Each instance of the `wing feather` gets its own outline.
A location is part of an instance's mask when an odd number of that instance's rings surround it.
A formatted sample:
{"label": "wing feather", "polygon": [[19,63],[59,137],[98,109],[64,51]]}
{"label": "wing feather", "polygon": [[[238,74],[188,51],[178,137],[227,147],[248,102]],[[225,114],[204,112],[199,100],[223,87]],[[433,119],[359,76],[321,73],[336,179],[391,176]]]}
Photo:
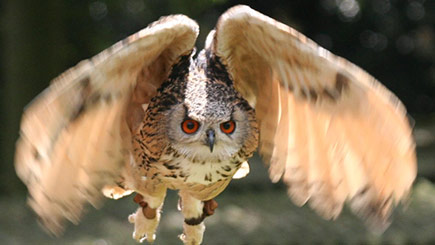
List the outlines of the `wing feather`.
{"label": "wing feather", "polygon": [[116,44],[92,58],[81,62],[61,75],[26,108],[22,118],[20,136],[16,146],[15,167],[18,175],[29,188],[29,204],[33,208],[49,231],[58,234],[62,231],[64,217],[77,224],[82,212],[84,203],[88,202],[98,207],[102,189],[105,185],[114,186],[120,177],[125,164],[129,163],[131,148],[130,135],[142,119],[143,107],[155,94],[157,89],[166,78],[170,68],[180,56],[191,52],[198,34],[198,25],[192,20],[180,14],[163,18],[135,34]]}
{"label": "wing feather", "polygon": [[407,196],[416,175],[415,145],[404,107],[396,97],[375,79],[360,68],[320,47],[297,31],[257,12],[246,6],[237,6],[227,11],[219,20],[215,30],[208,39],[208,46],[214,53],[227,66],[234,81],[234,86],[255,109],[260,130],[260,139],[259,150],[269,167],[270,177],[275,182],[282,178],[288,186],[288,192],[295,204],[302,205],[308,201],[310,206],[326,219],[334,219],[339,215],[345,201],[349,201],[352,208],[356,213],[382,228],[386,227],[392,207]]}

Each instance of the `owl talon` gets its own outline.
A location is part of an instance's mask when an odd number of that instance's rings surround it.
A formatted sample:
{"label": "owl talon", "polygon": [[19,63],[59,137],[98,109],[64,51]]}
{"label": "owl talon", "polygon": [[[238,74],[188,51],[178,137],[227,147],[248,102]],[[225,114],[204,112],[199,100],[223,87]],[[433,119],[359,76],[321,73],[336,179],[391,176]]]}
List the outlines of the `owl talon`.
{"label": "owl talon", "polygon": [[134,225],[133,238],[137,241],[141,243],[145,241],[145,240],[149,243],[153,243],[156,237],[155,233],[160,219],[160,212],[158,212],[157,208],[151,208],[149,204],[145,201],[143,196],[137,193],[133,200],[140,206],[135,213],[131,214],[128,218],[128,221]]}
{"label": "owl talon", "polygon": [[184,225],[183,223],[183,234],[179,235],[180,240],[186,245],[198,245],[202,243],[203,236],[204,230],[205,232],[205,227],[204,223],[199,223],[201,224],[192,226],[185,223]]}
{"label": "owl talon", "polygon": [[156,236],[155,234],[156,230],[159,220],[160,217],[159,212],[155,212],[155,218],[151,219],[148,218],[143,214],[144,212],[142,207],[139,207],[136,212],[130,215],[129,214],[128,221],[133,224],[134,224],[134,227],[133,238],[137,241],[141,243],[146,240],[146,241],[150,243],[154,242]]}

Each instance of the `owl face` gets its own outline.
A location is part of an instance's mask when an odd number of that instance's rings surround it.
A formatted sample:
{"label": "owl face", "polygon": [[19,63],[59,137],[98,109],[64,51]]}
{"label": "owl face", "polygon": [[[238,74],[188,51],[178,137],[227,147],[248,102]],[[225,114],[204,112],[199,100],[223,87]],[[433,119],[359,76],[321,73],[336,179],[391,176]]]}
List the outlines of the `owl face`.
{"label": "owl face", "polygon": [[169,117],[167,133],[173,148],[190,159],[194,159],[200,161],[223,161],[228,159],[238,152],[243,145],[246,138],[249,133],[249,122],[246,114],[242,109],[235,106],[228,108],[229,113],[224,113],[221,118],[208,118],[203,116],[199,116],[185,104],[179,104],[169,112],[168,119]]}

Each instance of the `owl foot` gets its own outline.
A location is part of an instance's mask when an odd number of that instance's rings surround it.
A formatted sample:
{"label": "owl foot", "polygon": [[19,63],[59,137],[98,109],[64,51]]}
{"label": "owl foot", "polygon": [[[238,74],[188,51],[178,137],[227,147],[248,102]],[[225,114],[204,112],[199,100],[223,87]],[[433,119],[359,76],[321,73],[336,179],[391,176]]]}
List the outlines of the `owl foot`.
{"label": "owl foot", "polygon": [[194,225],[190,225],[186,223],[183,224],[183,233],[179,237],[185,245],[197,245],[201,244],[203,238],[203,234],[205,230],[205,226],[203,222],[199,223],[201,224]]}
{"label": "owl foot", "polygon": [[158,225],[159,217],[160,219],[160,215],[158,212],[154,219],[149,219],[144,216],[142,207],[139,207],[136,212],[130,215],[129,215],[128,219],[130,223],[134,224],[134,228],[133,237],[136,241],[141,242],[141,243],[146,240],[150,243],[154,242],[154,241],[156,237],[155,232]]}
{"label": "owl foot", "polygon": [[136,212],[130,215],[128,219],[130,223],[134,224],[133,238],[137,241],[142,243],[145,240],[150,243],[153,243],[156,237],[155,233],[160,219],[160,213],[157,208],[153,208],[149,207],[148,203],[144,201],[141,195],[137,194],[133,200],[140,205]]}
{"label": "owl foot", "polygon": [[218,206],[217,202],[212,199],[206,201],[202,201],[192,196],[187,192],[179,191],[180,199],[179,207],[182,212],[184,217],[183,232],[179,237],[185,245],[197,244],[201,244],[203,238],[203,234],[205,230],[205,225],[203,221],[208,216],[213,215],[215,211]]}

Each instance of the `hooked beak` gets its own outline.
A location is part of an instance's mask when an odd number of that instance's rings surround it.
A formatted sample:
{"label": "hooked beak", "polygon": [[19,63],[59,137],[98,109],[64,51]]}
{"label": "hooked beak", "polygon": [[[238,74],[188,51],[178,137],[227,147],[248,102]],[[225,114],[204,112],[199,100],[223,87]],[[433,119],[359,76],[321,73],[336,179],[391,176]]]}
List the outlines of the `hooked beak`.
{"label": "hooked beak", "polygon": [[209,129],[206,131],[207,137],[206,142],[209,146],[210,148],[210,152],[213,152],[213,149],[215,141],[215,131],[211,129]]}

